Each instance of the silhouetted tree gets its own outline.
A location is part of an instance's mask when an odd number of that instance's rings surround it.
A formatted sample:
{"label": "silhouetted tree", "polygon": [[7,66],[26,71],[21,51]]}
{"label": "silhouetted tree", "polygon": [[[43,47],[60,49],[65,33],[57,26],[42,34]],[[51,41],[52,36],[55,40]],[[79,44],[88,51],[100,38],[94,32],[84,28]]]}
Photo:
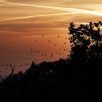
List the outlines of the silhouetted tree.
{"label": "silhouetted tree", "polygon": [[73,23],[74,22],[70,23],[69,29],[70,33],[69,34],[71,35],[70,40],[72,49],[71,54],[71,58],[74,60],[76,60],[76,62],[83,62],[87,61],[86,62],[95,60],[96,62],[96,58],[98,61],[101,57],[102,59],[102,33],[101,29],[102,23],[100,20],[98,23],[94,23],[90,22],[89,24],[82,24],[78,26],[77,26]]}

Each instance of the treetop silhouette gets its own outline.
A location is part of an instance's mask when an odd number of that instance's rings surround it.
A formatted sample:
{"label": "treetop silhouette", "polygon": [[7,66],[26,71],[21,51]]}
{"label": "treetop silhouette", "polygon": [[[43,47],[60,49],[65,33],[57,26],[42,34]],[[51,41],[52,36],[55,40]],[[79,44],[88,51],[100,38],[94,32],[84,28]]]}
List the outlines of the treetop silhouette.
{"label": "treetop silhouette", "polygon": [[70,38],[71,48],[72,46],[71,57],[72,59],[80,62],[85,61],[89,62],[89,61],[100,60],[100,57],[102,60],[102,29],[101,31],[102,27],[102,22],[100,21],[97,23],[88,22],[90,23],[88,24],[82,24],[78,26],[76,26],[72,21],[70,24],[69,29],[70,33],[68,33],[72,36]]}

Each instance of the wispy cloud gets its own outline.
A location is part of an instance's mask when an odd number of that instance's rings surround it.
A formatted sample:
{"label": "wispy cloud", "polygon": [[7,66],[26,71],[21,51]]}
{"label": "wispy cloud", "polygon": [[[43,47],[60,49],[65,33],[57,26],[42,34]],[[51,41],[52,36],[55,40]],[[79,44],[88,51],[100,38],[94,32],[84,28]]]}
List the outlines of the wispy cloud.
{"label": "wispy cloud", "polygon": [[73,13],[64,13],[52,14],[40,15],[28,16],[22,17],[18,17],[7,19],[0,20],[1,21],[6,21],[17,20],[26,19],[39,17],[43,17],[52,16],[63,15],[74,14],[79,12],[75,12]]}
{"label": "wispy cloud", "polygon": [[51,6],[37,5],[31,4],[33,5],[29,4],[17,3],[4,1],[0,1],[2,3],[3,3],[14,5],[18,6],[17,5],[19,6],[30,7],[42,8],[49,9],[64,11],[66,13],[61,13],[51,14],[47,14],[41,15],[43,14],[39,15],[25,16],[15,17],[11,18],[7,19],[9,18],[1,20],[0,21],[7,21],[14,20],[25,19],[39,17],[51,16],[60,15],[73,14],[79,13],[80,14],[89,14],[98,16],[102,16],[102,12],[100,11],[96,11],[84,9],[75,8],[71,8],[59,7]]}

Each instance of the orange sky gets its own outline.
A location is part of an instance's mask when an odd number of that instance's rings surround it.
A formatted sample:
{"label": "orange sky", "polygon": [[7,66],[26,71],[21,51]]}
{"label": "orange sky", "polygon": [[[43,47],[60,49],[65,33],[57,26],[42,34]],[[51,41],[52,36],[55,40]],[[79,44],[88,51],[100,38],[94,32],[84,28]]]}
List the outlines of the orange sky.
{"label": "orange sky", "polygon": [[[68,38],[68,24],[73,21],[77,23],[86,23],[90,21],[96,22],[97,21],[102,20],[102,1],[100,0],[50,0],[52,1],[46,0],[0,0],[0,59],[0,65],[5,64],[10,64],[8,63],[17,64],[19,68],[22,63],[25,68],[24,64],[27,63],[31,63],[32,60],[39,62],[46,60],[48,61],[57,60],[60,58],[66,58],[68,55],[70,51],[70,44]],[[32,47],[33,53],[34,54],[29,53]],[[53,55],[53,57],[50,56]]]}

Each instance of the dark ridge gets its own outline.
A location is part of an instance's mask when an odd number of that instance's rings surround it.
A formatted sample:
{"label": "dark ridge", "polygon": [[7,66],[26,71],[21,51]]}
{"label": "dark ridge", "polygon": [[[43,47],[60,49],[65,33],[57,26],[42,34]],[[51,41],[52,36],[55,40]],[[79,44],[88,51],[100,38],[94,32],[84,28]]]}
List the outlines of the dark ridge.
{"label": "dark ridge", "polygon": [[59,61],[53,62],[43,62],[37,65],[33,61],[29,69],[24,72],[25,73],[19,72],[20,73],[14,75],[13,70],[11,65],[12,72],[7,78],[2,80],[0,84],[0,96],[9,97],[12,101],[14,97],[15,99],[20,101],[21,99],[25,100],[29,99],[29,101],[32,100],[35,102],[37,101],[52,102],[84,102],[93,101],[97,102],[102,101],[102,74],[101,70],[102,64],[102,33],[101,29],[102,23],[100,20],[98,23],[93,23],[91,22],[88,24],[76,26],[73,22],[71,23],[70,24],[69,29],[71,37],[70,36],[70,41],[72,49],[69,59],[60,59]]}

